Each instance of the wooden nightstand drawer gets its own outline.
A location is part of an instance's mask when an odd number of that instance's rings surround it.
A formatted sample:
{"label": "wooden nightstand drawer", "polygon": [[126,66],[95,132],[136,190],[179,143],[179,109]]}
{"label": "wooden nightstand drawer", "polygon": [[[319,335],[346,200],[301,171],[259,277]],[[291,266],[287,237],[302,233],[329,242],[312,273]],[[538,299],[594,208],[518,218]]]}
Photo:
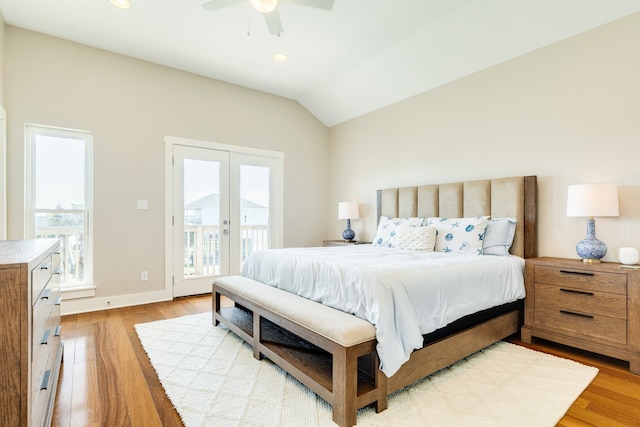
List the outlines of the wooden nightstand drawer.
{"label": "wooden nightstand drawer", "polygon": [[[540,306],[554,310],[562,310],[586,314],[600,315],[625,320],[626,322],[627,314],[627,300],[625,295],[595,291],[587,291],[574,289],[574,288],[537,283],[535,288],[536,308],[536,314]],[[537,315],[535,320],[538,321]]]}
{"label": "wooden nightstand drawer", "polygon": [[597,338],[622,344],[627,344],[627,334],[626,319],[615,318],[594,314],[587,314],[577,310],[560,309],[544,305],[540,306],[536,305],[535,315],[537,323],[564,331],[571,332],[582,335],[586,338]]}
{"label": "wooden nightstand drawer", "polygon": [[578,288],[587,291],[597,291],[614,293],[626,295],[627,275],[621,274],[568,267],[556,267],[537,265],[535,268],[535,283],[542,283],[553,284],[561,286]]}

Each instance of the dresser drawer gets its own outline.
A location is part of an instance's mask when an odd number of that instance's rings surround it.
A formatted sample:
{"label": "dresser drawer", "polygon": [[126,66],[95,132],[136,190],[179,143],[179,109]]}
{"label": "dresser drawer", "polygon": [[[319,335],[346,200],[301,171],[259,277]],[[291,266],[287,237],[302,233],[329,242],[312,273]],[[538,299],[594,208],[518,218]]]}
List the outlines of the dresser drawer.
{"label": "dresser drawer", "polygon": [[38,385],[38,379],[36,373],[42,371],[51,355],[57,347],[60,341],[58,324],[48,321],[46,327],[34,332],[34,343],[32,355],[32,367],[34,374],[32,378],[34,388]]}
{"label": "dresser drawer", "polygon": [[627,323],[625,319],[614,318],[596,314],[584,314],[577,310],[576,311],[561,309],[553,307],[536,304],[535,313],[536,323],[559,330],[570,332],[582,335],[584,339],[590,340],[596,338],[621,344],[627,344]]}
{"label": "dresser drawer", "polygon": [[627,276],[624,274],[567,267],[566,268],[551,266],[535,265],[535,282],[574,288],[586,291],[596,291],[620,294],[626,296],[627,292]]}
{"label": "dresser drawer", "polygon": [[56,337],[50,344],[51,351],[46,361],[41,368],[36,369],[34,364],[33,373],[33,382],[32,391],[33,395],[32,414],[32,425],[37,426],[43,425],[47,412],[47,407],[52,403],[51,400],[53,391],[56,387],[56,368],[58,352],[57,351],[59,344],[60,338]]}
{"label": "dresser drawer", "polygon": [[[34,372],[38,371],[43,367],[53,351],[57,348],[60,341],[59,335],[60,317],[60,292],[59,285],[51,282],[43,291],[40,297],[33,307],[33,330],[31,338],[32,340],[32,356],[31,361]],[[37,379],[35,374],[33,377],[33,387],[37,386]]]}
{"label": "dresser drawer", "polygon": [[535,289],[535,295],[536,307],[543,306],[553,310],[562,310],[586,314],[593,314],[625,320],[627,319],[627,299],[625,295],[595,291],[591,291],[579,290],[575,288],[553,285],[543,284],[537,283]]}
{"label": "dresser drawer", "polygon": [[52,257],[53,256],[49,255],[35,268],[31,271],[32,299],[32,305],[38,300],[39,296],[42,291],[47,285],[52,275],[54,266],[52,262]]}

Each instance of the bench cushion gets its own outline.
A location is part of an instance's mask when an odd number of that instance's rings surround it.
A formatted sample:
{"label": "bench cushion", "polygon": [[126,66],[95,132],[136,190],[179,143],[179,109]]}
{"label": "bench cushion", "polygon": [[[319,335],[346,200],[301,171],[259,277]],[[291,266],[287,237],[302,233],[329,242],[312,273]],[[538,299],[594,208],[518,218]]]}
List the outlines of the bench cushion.
{"label": "bench cushion", "polygon": [[355,316],[302,297],[242,276],[227,276],[214,280],[214,288],[227,289],[251,301],[257,305],[276,313],[286,319],[302,326],[311,331],[345,347],[353,346],[376,338],[376,329],[370,322]]}

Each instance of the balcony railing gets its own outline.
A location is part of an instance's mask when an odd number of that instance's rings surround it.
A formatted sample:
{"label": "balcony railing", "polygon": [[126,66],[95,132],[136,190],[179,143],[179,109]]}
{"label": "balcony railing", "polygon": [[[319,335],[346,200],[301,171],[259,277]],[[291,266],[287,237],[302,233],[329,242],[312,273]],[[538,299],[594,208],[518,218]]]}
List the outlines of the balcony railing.
{"label": "balcony railing", "polygon": [[49,227],[45,228],[37,229],[35,238],[56,238],[60,239],[60,250],[62,269],[60,281],[61,285],[68,284],[72,284],[83,283],[85,278],[84,275],[85,269],[84,262],[85,248],[84,229],[81,227]]}
{"label": "balcony railing", "polygon": [[[220,274],[220,249],[219,226],[190,225],[184,227],[184,277],[193,277]],[[36,238],[59,238],[61,243],[60,247],[62,264],[62,269],[61,284],[70,284],[83,283],[85,270],[84,265],[85,242],[83,228],[69,227],[49,227],[36,230]],[[257,251],[269,248],[269,225],[243,225],[241,229],[241,263],[243,264],[247,257]]]}
{"label": "balcony railing", "polygon": [[[184,227],[184,254],[184,277],[194,277],[220,274],[220,239],[218,226],[200,225],[189,225]],[[257,251],[269,248],[269,225],[242,225],[241,230],[241,263],[243,264],[247,257]]]}

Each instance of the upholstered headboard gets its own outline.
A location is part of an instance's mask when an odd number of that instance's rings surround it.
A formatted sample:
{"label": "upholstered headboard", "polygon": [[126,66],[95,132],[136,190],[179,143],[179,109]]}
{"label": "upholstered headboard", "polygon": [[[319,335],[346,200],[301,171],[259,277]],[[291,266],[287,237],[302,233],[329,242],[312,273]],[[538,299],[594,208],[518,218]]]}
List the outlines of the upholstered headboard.
{"label": "upholstered headboard", "polygon": [[537,181],[536,176],[513,177],[441,184],[435,184],[378,190],[377,197],[377,220],[379,224],[380,216],[397,217],[453,217],[491,216],[491,218],[510,217],[517,219],[516,233],[510,253],[526,258],[536,257],[537,245],[536,219]]}

